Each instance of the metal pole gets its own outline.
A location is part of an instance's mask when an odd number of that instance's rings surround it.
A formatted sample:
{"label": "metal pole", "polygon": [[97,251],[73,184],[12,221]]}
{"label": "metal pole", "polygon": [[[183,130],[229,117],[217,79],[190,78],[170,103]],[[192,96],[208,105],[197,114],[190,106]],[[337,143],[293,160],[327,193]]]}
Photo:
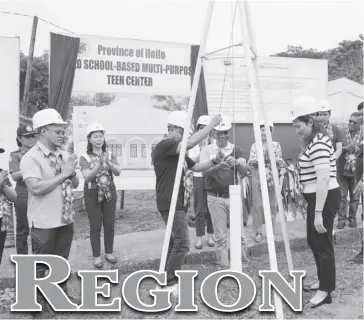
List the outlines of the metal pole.
{"label": "metal pole", "polygon": [[[286,223],[282,199],[281,196],[281,189],[279,181],[279,175],[275,160],[275,156],[273,146],[273,141],[271,132],[269,127],[268,118],[266,112],[264,103],[263,92],[260,80],[259,60],[257,54],[254,60],[253,58],[253,64],[255,68],[256,82],[259,94],[265,126],[265,128],[267,139],[268,151],[272,168],[273,179],[276,192],[275,193],[279,210],[280,220],[284,242],[288,266],[291,271],[293,270],[293,264],[292,257]],[[250,41],[251,46],[254,52],[257,52],[251,24],[249,5],[247,1],[244,1],[244,5],[246,14],[247,23]]]}
{"label": "metal pole", "polygon": [[36,35],[38,21],[38,17],[34,15],[33,20],[33,21],[31,37],[30,43],[29,54],[27,62],[27,67],[26,76],[23,95],[22,106],[21,111],[21,115],[26,116],[27,116],[28,107],[29,93],[30,89],[31,81],[32,68],[34,51]]}
{"label": "metal pole", "polygon": [[179,158],[174,185],[168,219],[162,251],[159,272],[164,272],[165,270],[166,261],[168,250],[174,218],[178,194],[185,157],[191,122],[198,88],[202,66],[202,60],[201,58],[205,50],[212,14],[215,2],[215,0],[209,1],[209,3],[206,15],[204,28],[200,44],[199,52],[196,65],[188,108],[188,112],[187,121],[185,125]]}
{"label": "metal pole", "polygon": [[242,272],[242,214],[243,210],[242,205],[242,194],[240,185],[229,185],[230,201],[230,256],[230,266],[231,270],[238,271]]}
{"label": "metal pole", "polygon": [[[258,106],[256,95],[256,85],[254,79],[254,71],[252,61],[252,54],[250,48],[250,42],[248,29],[244,22],[246,20],[245,11],[240,0],[238,1],[241,20],[241,25],[244,42],[244,51],[246,59],[248,72],[248,77],[250,85],[250,93],[252,105],[254,124],[253,122],[255,140],[258,160],[258,167],[259,171],[264,212],[267,235],[268,248],[271,270],[277,271],[277,263],[273,231],[271,219],[271,215],[269,197],[266,175],[265,165],[263,155],[263,149],[261,136],[260,132]],[[274,290],[274,298],[276,314],[276,319],[283,319],[283,308],[281,298]]]}

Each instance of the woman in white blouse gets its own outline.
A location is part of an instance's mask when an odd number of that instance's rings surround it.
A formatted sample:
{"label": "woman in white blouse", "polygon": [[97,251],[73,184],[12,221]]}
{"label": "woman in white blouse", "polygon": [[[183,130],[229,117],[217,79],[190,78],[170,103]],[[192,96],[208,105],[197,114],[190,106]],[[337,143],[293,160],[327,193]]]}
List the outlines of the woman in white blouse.
{"label": "woman in white blouse", "polygon": [[[262,198],[260,179],[258,165],[258,161],[255,142],[251,148],[248,162],[248,166],[252,167],[252,206],[253,234],[255,234],[255,240],[258,244],[262,241],[262,225],[264,222],[264,214]],[[267,175],[270,209],[272,218],[273,232],[275,229],[275,225],[277,209],[277,204],[274,187],[273,179],[270,166],[270,162],[268,152],[266,133],[265,131],[264,122],[260,122],[260,127],[263,146],[263,151]],[[273,145],[277,167],[281,167],[284,166],[284,162],[282,158],[282,152],[280,144],[274,141]],[[270,123],[271,132],[273,132],[274,124]]]}
{"label": "woman in white blouse", "polygon": [[293,106],[293,124],[297,134],[302,137],[303,142],[303,148],[298,158],[299,168],[299,177],[303,195],[307,203],[307,241],[313,253],[317,269],[318,282],[314,283],[310,288],[305,288],[305,290],[317,290],[316,294],[310,301],[312,307],[317,307],[323,304],[332,302],[331,293],[335,288],[336,277],[334,248],[332,243],[333,227],[334,218],[340,206],[341,198],[341,192],[336,177],[336,158],[333,144],[327,132],[322,125],[320,125],[316,118],[320,106],[314,97],[302,97],[295,100]]}

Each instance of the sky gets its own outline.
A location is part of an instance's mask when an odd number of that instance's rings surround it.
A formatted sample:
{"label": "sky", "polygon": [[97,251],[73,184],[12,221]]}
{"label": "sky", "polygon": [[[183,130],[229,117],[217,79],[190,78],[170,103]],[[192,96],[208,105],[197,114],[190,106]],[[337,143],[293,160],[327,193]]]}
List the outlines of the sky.
{"label": "sky", "polygon": [[[200,44],[206,18],[207,0],[105,0],[101,1],[79,0],[68,1],[50,0],[45,1],[25,0],[21,1],[13,0],[8,1],[0,0],[0,10],[39,17],[80,35],[91,35],[196,44]],[[357,40],[359,33],[364,32],[364,5],[362,0],[321,1],[315,0],[295,1],[253,0],[249,2],[251,14],[251,25],[259,56],[266,56],[287,50],[287,45],[292,45],[323,50],[335,48],[341,40]],[[216,1],[209,29],[206,52],[229,46],[235,6],[235,1]],[[22,51],[28,55],[32,23],[32,18],[0,13],[0,36],[20,37]],[[49,32],[68,33],[43,21],[39,21],[36,40],[35,55],[40,56],[44,50],[49,49]],[[242,41],[239,10],[234,21],[233,44]]]}

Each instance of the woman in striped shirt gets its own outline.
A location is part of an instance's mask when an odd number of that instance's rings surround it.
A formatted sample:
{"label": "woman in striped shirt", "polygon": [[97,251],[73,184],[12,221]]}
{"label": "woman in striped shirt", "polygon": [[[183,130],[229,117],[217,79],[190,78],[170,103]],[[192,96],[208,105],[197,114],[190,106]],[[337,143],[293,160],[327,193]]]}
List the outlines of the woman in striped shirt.
{"label": "woman in striped shirt", "polygon": [[315,119],[320,106],[316,99],[309,97],[301,97],[294,102],[293,115],[293,124],[298,135],[300,135],[303,141],[303,148],[298,158],[299,166],[299,176],[302,187],[303,196],[307,202],[307,241],[313,253],[317,268],[318,280],[309,290],[317,290],[316,294],[310,301],[312,307],[317,307],[325,303],[331,303],[331,293],[335,288],[336,275],[335,266],[335,258],[332,240],[334,217],[339,208],[341,195],[339,186],[336,179],[336,161],[335,152],[331,140],[323,126]]}

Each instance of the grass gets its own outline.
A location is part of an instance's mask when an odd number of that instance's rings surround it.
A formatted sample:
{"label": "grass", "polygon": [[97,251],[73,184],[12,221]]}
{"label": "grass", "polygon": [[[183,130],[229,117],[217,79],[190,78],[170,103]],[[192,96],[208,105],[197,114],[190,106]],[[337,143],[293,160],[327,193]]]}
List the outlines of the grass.
{"label": "grass", "polygon": [[[154,314],[148,314],[135,311],[125,304],[122,298],[122,311],[110,313],[105,312],[85,313],[56,313],[56,319],[141,319],[145,318],[152,319],[269,319],[275,319],[275,313],[260,313],[258,309],[261,302],[261,280],[257,270],[269,269],[269,258],[266,254],[252,260],[243,266],[243,272],[247,273],[255,282],[257,290],[256,298],[248,308],[240,312],[231,314],[218,312],[211,309],[204,304],[200,295],[200,289],[202,281],[208,275],[217,269],[211,265],[188,265],[186,269],[198,270],[198,276],[195,283],[195,302],[199,309],[198,312],[179,313],[174,311],[177,301],[172,300],[172,308],[166,312]],[[363,305],[363,265],[348,264],[347,260],[353,257],[360,248],[360,241],[349,241],[335,246],[336,255],[337,287],[333,294],[333,303],[329,305],[324,305],[316,309],[311,309],[306,302],[311,298],[312,293],[303,292],[303,312],[293,312],[287,304],[283,301],[285,319],[358,319],[362,315]],[[292,252],[295,270],[306,270],[305,283],[313,283],[316,279],[316,270],[311,250]],[[218,297],[223,304],[234,304],[238,296],[238,287],[235,281],[227,279],[220,282],[218,289]],[[155,283],[145,280],[140,287],[140,295],[142,302],[150,304],[154,302],[148,291],[155,288]],[[129,274],[121,274],[119,284],[111,289],[112,299],[99,299],[99,303],[109,303],[116,297],[121,297],[121,285]],[[284,253],[277,253],[278,269],[285,278],[290,279]],[[0,314],[0,318],[29,318],[29,314],[22,313]],[[72,284],[79,286],[79,282]]]}
{"label": "grass", "polygon": [[[144,231],[156,230],[165,228],[164,223],[157,209],[156,203],[155,190],[136,190],[134,191],[125,191],[124,204],[124,209],[117,208],[115,228],[115,234],[123,234]],[[89,221],[86,212],[77,212],[76,215],[75,228],[77,231],[74,236],[74,239],[85,239],[89,238]],[[189,214],[193,214],[192,208],[190,208]],[[193,199],[191,203],[193,204]]]}

